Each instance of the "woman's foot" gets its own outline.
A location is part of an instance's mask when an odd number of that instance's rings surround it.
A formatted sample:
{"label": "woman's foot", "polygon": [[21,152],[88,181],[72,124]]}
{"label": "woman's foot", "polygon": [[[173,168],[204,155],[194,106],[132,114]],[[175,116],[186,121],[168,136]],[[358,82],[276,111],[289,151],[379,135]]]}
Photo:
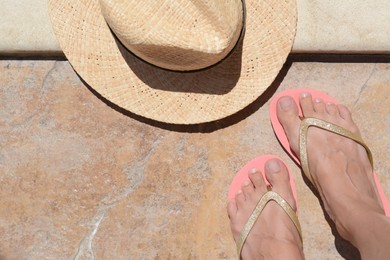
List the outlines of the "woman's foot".
{"label": "woman's foot", "polygon": [[[241,259],[303,259],[302,243],[298,231],[289,217],[277,203],[270,201],[261,213],[243,246],[241,254]],[[232,232],[236,242],[243,228],[259,200],[267,191],[267,187],[261,172],[257,169],[253,169],[248,173],[250,181],[242,184],[241,190],[237,192],[235,199],[229,201],[227,209],[230,220]],[[296,206],[293,194],[291,190],[289,179],[289,175],[285,165],[279,159],[271,159],[266,162],[265,169],[265,175],[267,179],[272,186],[272,190],[277,193],[287,201],[295,211]]]}
{"label": "woman's foot", "polygon": [[[365,149],[353,140],[315,127],[310,127],[307,134],[307,151],[310,174],[318,190],[324,204],[325,209],[334,222],[341,236],[355,244],[360,250],[369,244],[367,238],[375,224],[386,224],[389,220],[385,217],[381,202],[373,179],[372,168]],[[352,119],[350,111],[345,106],[325,103],[320,99],[313,100],[309,93],[302,93],[300,97],[300,104],[304,117],[312,117],[321,119],[340,126],[354,133],[360,132]],[[298,115],[298,108],[294,101],[291,97],[280,97],[277,106],[277,116],[285,131],[294,154],[299,155],[299,129],[301,120]]]}

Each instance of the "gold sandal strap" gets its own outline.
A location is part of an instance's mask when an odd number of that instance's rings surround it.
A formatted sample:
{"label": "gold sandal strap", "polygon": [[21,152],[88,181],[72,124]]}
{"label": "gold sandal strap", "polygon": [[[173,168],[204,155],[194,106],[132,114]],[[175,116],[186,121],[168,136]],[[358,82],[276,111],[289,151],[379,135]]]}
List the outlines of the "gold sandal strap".
{"label": "gold sandal strap", "polygon": [[359,134],[350,131],[344,128],[326,121],[316,118],[302,118],[300,126],[299,141],[300,158],[302,169],[304,173],[314,186],[316,186],[313,180],[309,170],[307,148],[307,131],[310,126],[314,126],[337,134],[348,138],[355,141],[361,145],[366,149],[368,157],[370,161],[371,165],[373,165],[373,160],[371,152],[367,145],[363,141]]}
{"label": "gold sandal strap", "polygon": [[256,221],[260,215],[267,203],[272,200],[276,202],[287,214],[294,224],[300,236],[302,241],[302,236],[301,229],[299,221],[295,212],[285,199],[284,200],[278,193],[271,191],[267,191],[261,198],[250,216],[241,233],[236,243],[237,247],[238,257],[240,259],[242,248],[248,236]]}

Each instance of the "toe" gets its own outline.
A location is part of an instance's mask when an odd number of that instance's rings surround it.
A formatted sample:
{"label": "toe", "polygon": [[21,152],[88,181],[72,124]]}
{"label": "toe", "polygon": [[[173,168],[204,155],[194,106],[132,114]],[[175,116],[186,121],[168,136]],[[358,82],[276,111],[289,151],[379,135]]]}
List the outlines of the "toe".
{"label": "toe", "polygon": [[298,117],[299,113],[298,107],[297,106],[291,96],[284,96],[280,98],[277,103],[277,110],[278,118],[284,120],[288,120],[292,117]]}
{"label": "toe", "polygon": [[241,189],[246,199],[248,199],[250,197],[254,190],[254,188],[253,184],[249,181],[244,181],[242,184],[242,185]]}
{"label": "toe", "polygon": [[245,202],[245,196],[242,190],[241,189],[237,191],[235,198],[236,203],[237,207],[237,209],[242,208],[244,206]]}
{"label": "toe", "polygon": [[231,199],[228,203],[227,206],[227,210],[229,218],[230,218],[234,217],[237,213],[237,205],[235,199]]}
{"label": "toe", "polygon": [[329,115],[333,116],[337,115],[338,111],[337,108],[334,103],[330,102],[329,101],[326,105],[326,110]]}
{"label": "toe", "polygon": [[323,113],[327,110],[325,108],[325,104],[323,100],[319,98],[315,98],[314,101],[314,105],[313,103],[314,110],[318,113]]}
{"label": "toe", "polygon": [[338,105],[337,108],[339,112],[340,117],[343,118],[343,119],[348,121],[352,121],[352,117],[351,113],[348,108],[343,105]]}
{"label": "toe", "polygon": [[288,171],[284,163],[277,159],[272,159],[266,162],[265,169],[265,173],[267,180],[272,184],[272,190],[276,192],[282,196],[294,209],[295,203],[290,184],[289,176]]}
{"label": "toe", "polygon": [[299,128],[301,120],[300,121],[298,107],[292,98],[288,96],[284,96],[278,100],[277,109],[277,116],[279,121],[283,127],[289,141],[291,147],[294,152],[298,152],[298,144]]}
{"label": "toe", "polygon": [[304,116],[307,117],[314,117],[314,109],[312,97],[310,93],[304,92],[300,94],[300,105]]}
{"label": "toe", "polygon": [[252,183],[255,189],[264,189],[265,191],[266,186],[265,182],[261,173],[257,168],[253,168],[253,169],[249,171],[248,176]]}
{"label": "toe", "polygon": [[340,125],[352,132],[360,134],[359,128],[357,126],[354,122],[350,111],[346,106],[338,104],[337,107],[339,115],[344,121],[344,125]]}

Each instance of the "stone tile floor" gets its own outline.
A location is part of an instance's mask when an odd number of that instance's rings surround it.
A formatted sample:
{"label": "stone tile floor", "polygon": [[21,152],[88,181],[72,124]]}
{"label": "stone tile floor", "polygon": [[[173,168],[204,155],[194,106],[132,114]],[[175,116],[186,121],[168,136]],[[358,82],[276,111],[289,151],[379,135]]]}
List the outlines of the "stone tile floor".
{"label": "stone tile floor", "polygon": [[372,149],[377,173],[386,194],[390,195],[390,63],[345,62],[341,59],[333,62],[288,62],[276,81],[263,96],[245,110],[222,121],[192,127],[164,125],[139,118],[117,109],[101,99],[81,81],[66,61],[37,60],[0,60],[0,67],[0,259],[234,259],[236,254],[225,209],[227,190],[231,180],[237,170],[250,159],[265,153],[272,153],[281,157],[290,168],[296,181],[299,203],[299,215],[303,231],[306,259],[357,259],[358,255],[355,249],[340,239],[330,222],[326,220],[317,198],[302,179],[300,170],[285,153],[274,136],[268,117],[268,103],[273,94],[288,88],[306,87],[325,91],[351,108],[365,140]]}

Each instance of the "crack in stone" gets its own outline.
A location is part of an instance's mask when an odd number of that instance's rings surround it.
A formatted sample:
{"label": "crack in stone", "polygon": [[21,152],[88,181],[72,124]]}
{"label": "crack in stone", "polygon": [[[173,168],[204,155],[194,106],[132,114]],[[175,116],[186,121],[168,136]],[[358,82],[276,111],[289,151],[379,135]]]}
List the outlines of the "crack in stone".
{"label": "crack in stone", "polygon": [[[126,197],[132,192],[142,183],[144,174],[145,174],[145,166],[146,164],[161,142],[163,137],[159,136],[152,143],[151,149],[150,150],[147,155],[143,158],[143,160],[137,163],[137,165],[132,167],[131,169],[135,169],[137,171],[132,173],[134,175],[138,175],[138,178],[130,179],[130,184],[120,193],[112,199],[106,202],[105,204],[109,206],[110,208]],[[131,172],[126,174],[129,176]]]}
{"label": "crack in stone", "polygon": [[128,186],[120,193],[112,199],[107,202],[102,206],[98,209],[97,214],[94,216],[91,224],[92,228],[88,232],[86,236],[82,239],[79,245],[78,251],[73,259],[77,260],[83,257],[93,260],[95,259],[93,249],[93,240],[104,218],[109,210],[114,207],[122,200],[125,198],[139,186],[142,182],[145,170],[145,166],[146,164],[161,142],[163,137],[159,135],[152,143],[151,149],[141,162],[138,163],[139,166],[136,167],[137,170],[142,170],[141,174],[140,172],[141,177],[138,181],[134,181]]}
{"label": "crack in stone", "polygon": [[47,83],[47,79],[48,81],[49,76],[51,76],[52,72],[57,69],[57,65],[59,63],[56,61],[55,60],[53,65],[45,75],[43,80],[42,82],[40,94],[40,99],[42,99],[42,97],[46,94],[47,86],[46,87]]}
{"label": "crack in stone", "polygon": [[86,236],[81,242],[75,257],[73,258],[76,260],[80,259],[82,256],[86,256],[89,259],[95,259],[93,249],[92,241],[96,234],[99,227],[107,212],[107,210],[101,210],[94,218],[95,222],[93,225],[92,231],[91,229]]}
{"label": "crack in stone", "polygon": [[353,106],[356,106],[358,102],[359,102],[362,95],[365,90],[369,87],[367,83],[369,82],[367,81],[369,81],[376,70],[376,66],[375,63],[372,69],[365,82],[362,84],[357,98],[353,104]]}

